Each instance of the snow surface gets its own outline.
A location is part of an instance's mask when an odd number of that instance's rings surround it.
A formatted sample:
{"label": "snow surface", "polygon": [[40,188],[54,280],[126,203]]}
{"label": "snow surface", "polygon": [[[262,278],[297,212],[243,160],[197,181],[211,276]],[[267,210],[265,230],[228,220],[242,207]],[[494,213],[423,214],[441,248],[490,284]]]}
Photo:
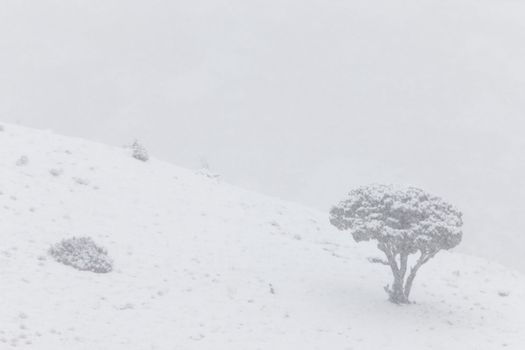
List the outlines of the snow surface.
{"label": "snow surface", "polygon": [[[413,293],[414,305],[400,307],[389,303],[382,287],[391,281],[390,273],[384,266],[367,263],[367,258],[378,254],[373,245],[359,244],[329,225],[327,214],[246,191],[154,159],[144,163],[132,158],[130,149],[112,147],[5,124],[0,139],[0,349],[136,350],[159,349],[471,349],[523,349],[525,345],[525,276],[475,257],[443,252],[420,271]],[[71,236],[89,236],[108,250],[115,263],[115,270],[107,275],[82,272],[56,262],[45,253],[52,244]],[[28,157],[23,165],[18,160],[23,156]]]}

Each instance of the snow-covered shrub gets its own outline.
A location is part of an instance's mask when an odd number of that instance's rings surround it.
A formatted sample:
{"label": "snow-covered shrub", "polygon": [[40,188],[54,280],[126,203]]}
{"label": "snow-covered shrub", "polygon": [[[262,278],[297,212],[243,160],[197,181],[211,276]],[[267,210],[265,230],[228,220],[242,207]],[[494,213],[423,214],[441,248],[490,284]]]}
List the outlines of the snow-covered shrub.
{"label": "snow-covered shrub", "polygon": [[[458,245],[462,239],[462,214],[454,207],[441,199],[416,188],[400,188],[384,185],[372,185],[359,188],[350,192],[348,198],[330,210],[330,222],[340,230],[349,230],[356,242],[374,240],[378,242],[377,248],[385,254],[386,259],[370,259],[371,262],[384,264],[390,267],[394,276],[393,287],[385,286],[391,301],[397,303],[408,303],[410,293],[415,276],[420,267],[431,259],[441,250],[448,250]],[[410,268],[408,261],[409,255],[419,253],[417,261]]]}
{"label": "snow-covered shrub", "polygon": [[208,169],[201,169],[197,171],[196,174],[214,180],[218,180],[220,179],[220,175],[212,172]]}
{"label": "snow-covered shrub", "polygon": [[147,151],[145,147],[136,140],[135,140],[131,146],[132,152],[132,156],[136,159],[145,162],[149,160],[149,156]]}
{"label": "snow-covered shrub", "polygon": [[206,158],[202,157],[200,158],[201,168],[195,173],[198,175],[206,177],[210,179],[217,180],[220,178],[220,175],[213,172],[212,171],[210,166],[209,163]]}
{"label": "snow-covered shrub", "polygon": [[19,166],[24,166],[28,164],[29,160],[30,159],[26,156],[24,155],[22,156],[17,160],[16,165]]}
{"label": "snow-covered shrub", "polygon": [[53,168],[54,169],[50,169],[49,172],[52,176],[57,177],[63,174],[63,169],[59,169]]}
{"label": "snow-covered shrub", "polygon": [[112,271],[113,266],[113,262],[105,249],[99,246],[89,237],[72,237],[74,238],[65,239],[51,247],[49,250],[49,254],[57,261],[63,264],[74,267],[75,269],[83,271],[89,271],[97,273],[108,273]]}
{"label": "snow-covered shrub", "polygon": [[77,177],[73,177],[73,181],[78,184],[81,185],[87,186],[90,183],[89,180],[83,178]]}

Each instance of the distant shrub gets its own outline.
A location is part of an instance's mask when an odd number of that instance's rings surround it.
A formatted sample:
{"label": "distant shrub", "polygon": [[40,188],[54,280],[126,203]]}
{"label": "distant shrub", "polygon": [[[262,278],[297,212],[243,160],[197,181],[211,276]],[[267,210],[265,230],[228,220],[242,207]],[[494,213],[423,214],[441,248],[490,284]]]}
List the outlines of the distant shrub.
{"label": "distant shrub", "polygon": [[149,160],[149,156],[147,151],[145,147],[136,140],[135,140],[131,146],[132,152],[132,156],[136,159],[141,161],[146,162]]}
{"label": "distant shrub", "polygon": [[19,166],[24,166],[28,164],[29,160],[27,156],[24,155],[22,156],[17,160],[16,165]]}
{"label": "distant shrub", "polygon": [[96,273],[108,273],[112,271],[113,267],[113,262],[105,249],[99,246],[89,237],[72,237],[74,238],[65,239],[50,248],[49,253],[56,261],[82,271],[90,271]]}
{"label": "distant shrub", "polygon": [[218,180],[220,177],[220,175],[213,172],[212,171],[210,166],[206,158],[202,157],[200,159],[201,165],[201,169],[196,172],[199,175],[212,179]]}
{"label": "distant shrub", "polygon": [[87,186],[90,183],[89,180],[82,178],[77,177],[73,177],[73,181],[78,184],[81,185]]}
{"label": "distant shrub", "polygon": [[55,169],[50,169],[49,173],[53,176],[57,177],[63,174],[63,170],[61,169],[57,169],[53,168]]}
{"label": "distant shrub", "polygon": [[216,180],[220,179],[220,175],[212,172],[210,170],[206,169],[201,169],[197,171],[196,174],[202,176],[207,177],[207,178]]}

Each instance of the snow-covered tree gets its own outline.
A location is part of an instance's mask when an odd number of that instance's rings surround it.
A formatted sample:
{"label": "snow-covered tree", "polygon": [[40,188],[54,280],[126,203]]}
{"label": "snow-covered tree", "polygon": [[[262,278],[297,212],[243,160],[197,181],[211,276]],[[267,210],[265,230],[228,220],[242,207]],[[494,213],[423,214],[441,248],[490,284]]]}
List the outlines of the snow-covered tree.
{"label": "snow-covered tree", "polygon": [[197,171],[197,174],[204,176],[211,179],[217,180],[221,177],[220,176],[219,174],[215,173],[211,170],[211,167],[207,159],[203,156],[201,156],[200,159],[200,164],[201,168]]}
{"label": "snow-covered tree", "polygon": [[146,162],[149,160],[149,156],[147,151],[145,147],[136,140],[135,140],[131,146],[132,152],[132,156],[136,159],[141,161]]}
{"label": "snow-covered tree", "polygon": [[[374,263],[380,263],[390,267],[394,276],[393,285],[384,287],[393,303],[409,303],[409,297],[414,279],[420,267],[436,255],[439,251],[451,249],[459,244],[462,239],[462,214],[453,206],[447,203],[440,198],[429,194],[418,188],[399,188],[387,185],[371,185],[356,189],[350,192],[347,199],[331,209],[330,216],[330,222],[339,229],[350,231],[356,242],[374,240],[378,242],[377,246],[385,255],[386,259],[373,258],[369,260]],[[420,253],[417,259],[410,267],[409,255]]]}

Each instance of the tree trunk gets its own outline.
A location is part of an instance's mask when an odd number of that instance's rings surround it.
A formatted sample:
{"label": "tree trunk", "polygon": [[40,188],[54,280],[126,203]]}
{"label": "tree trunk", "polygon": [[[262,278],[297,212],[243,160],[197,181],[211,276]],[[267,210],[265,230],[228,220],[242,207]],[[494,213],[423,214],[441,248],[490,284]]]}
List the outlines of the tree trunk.
{"label": "tree trunk", "polygon": [[410,293],[412,288],[413,282],[415,278],[417,271],[421,265],[417,265],[413,268],[412,268],[410,273],[407,279],[404,289],[404,294],[407,300],[409,299]]}
{"label": "tree trunk", "polygon": [[408,297],[406,295],[404,291],[403,280],[400,276],[395,276],[393,285],[392,289],[388,289],[387,292],[389,295],[389,300],[394,303],[397,304],[405,304],[409,303]]}
{"label": "tree trunk", "polygon": [[[421,251],[421,254],[415,265],[411,268],[407,278],[405,279],[408,268],[408,253],[404,252],[396,253],[393,248],[386,244],[379,244],[378,248],[384,252],[387,258],[386,264],[390,266],[394,277],[392,288],[388,284],[385,288],[391,302],[398,304],[410,304],[409,298],[413,283],[417,273],[421,266],[427,262],[436,255],[439,250],[433,251]],[[397,260],[397,256],[399,256],[399,265]]]}
{"label": "tree trunk", "polygon": [[410,273],[407,279],[404,289],[404,293],[407,300],[408,300],[410,293],[412,288],[413,282],[420,267],[431,259],[436,255],[438,251],[433,251],[435,252],[430,252],[424,253],[422,252],[420,257],[416,263],[411,269]]}
{"label": "tree trunk", "polygon": [[389,251],[385,251],[387,258],[392,270],[394,277],[393,285],[391,289],[387,286],[385,289],[389,296],[389,300],[394,303],[399,304],[404,304],[409,303],[408,299],[405,293],[404,281],[407,269],[408,258],[408,254],[404,253],[400,253],[399,263],[399,267],[398,267],[395,255]]}

